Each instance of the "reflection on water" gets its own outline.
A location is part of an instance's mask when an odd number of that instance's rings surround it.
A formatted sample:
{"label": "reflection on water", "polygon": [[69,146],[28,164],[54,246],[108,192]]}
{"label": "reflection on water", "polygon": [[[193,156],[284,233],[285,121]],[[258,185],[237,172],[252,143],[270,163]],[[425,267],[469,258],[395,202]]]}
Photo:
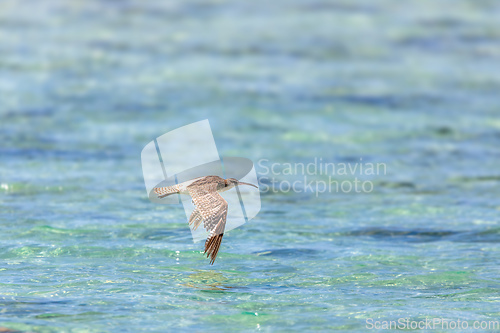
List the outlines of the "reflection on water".
{"label": "reflection on water", "polygon": [[227,278],[221,273],[216,272],[212,271],[199,271],[198,273],[194,273],[190,275],[186,278],[186,282],[181,285],[188,287],[203,290],[213,290],[226,291],[235,288],[224,284],[231,283],[231,280]]}

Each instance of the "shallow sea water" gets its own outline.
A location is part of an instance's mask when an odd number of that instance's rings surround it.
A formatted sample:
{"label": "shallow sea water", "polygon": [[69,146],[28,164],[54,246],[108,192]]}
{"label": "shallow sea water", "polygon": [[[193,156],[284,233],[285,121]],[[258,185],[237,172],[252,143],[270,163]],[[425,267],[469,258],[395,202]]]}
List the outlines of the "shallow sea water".
{"label": "shallow sea water", "polygon": [[[13,330],[37,332],[252,331],[366,330],[366,320],[445,318],[452,320],[500,320],[499,302],[500,274],[500,117],[498,92],[500,88],[500,5],[494,1],[376,1],[186,1],[180,2],[78,1],[0,2],[0,326]],[[371,193],[261,193],[262,210],[254,220],[226,234],[215,266],[211,266],[201,253],[203,243],[193,244],[182,207],[155,205],[146,199],[139,153],[150,140],[174,128],[209,118],[221,156],[239,156],[276,163],[347,162],[386,163],[388,173],[369,177],[375,187]],[[280,174],[277,179],[286,182],[302,178]],[[268,183],[260,167],[261,186]]]}

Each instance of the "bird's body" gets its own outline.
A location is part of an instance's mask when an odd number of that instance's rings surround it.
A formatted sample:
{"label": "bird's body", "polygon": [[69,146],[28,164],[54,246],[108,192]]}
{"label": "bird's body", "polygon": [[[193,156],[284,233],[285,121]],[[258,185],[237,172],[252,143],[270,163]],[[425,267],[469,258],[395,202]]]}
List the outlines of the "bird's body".
{"label": "bird's body", "polygon": [[155,188],[154,190],[160,199],[176,193],[190,195],[196,208],[192,213],[189,220],[189,225],[193,225],[193,229],[196,229],[203,221],[205,229],[210,233],[205,243],[205,253],[211,258],[210,263],[213,264],[219,250],[225,227],[227,214],[228,204],[219,193],[229,190],[238,185],[248,185],[256,187],[256,185],[240,182],[232,178],[224,179],[217,176],[206,176],[193,179],[182,183],[167,187]]}

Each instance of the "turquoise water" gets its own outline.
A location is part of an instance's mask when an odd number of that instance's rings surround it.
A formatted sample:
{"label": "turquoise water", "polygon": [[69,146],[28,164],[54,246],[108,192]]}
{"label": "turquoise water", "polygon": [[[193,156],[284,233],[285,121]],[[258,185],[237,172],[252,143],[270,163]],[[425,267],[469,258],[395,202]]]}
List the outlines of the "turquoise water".
{"label": "turquoise water", "polygon": [[[0,326],[19,331],[52,332],[224,331],[365,330],[367,319],[382,320],[441,318],[452,320],[499,320],[500,256],[500,120],[498,92],[500,88],[500,5],[494,1],[251,1],[190,1],[186,2],[78,1],[0,2]],[[154,138],[174,128],[208,118],[221,156],[240,156],[272,163],[308,163],[317,158],[333,163],[359,161],[387,164],[387,173],[368,177],[375,187],[371,193],[261,193],[262,208],[257,218],[225,235],[219,257],[212,267],[200,252],[204,243],[193,244],[182,207],[151,204],[145,194],[140,157],[141,149]],[[278,181],[292,181],[302,177],[279,174]]]}

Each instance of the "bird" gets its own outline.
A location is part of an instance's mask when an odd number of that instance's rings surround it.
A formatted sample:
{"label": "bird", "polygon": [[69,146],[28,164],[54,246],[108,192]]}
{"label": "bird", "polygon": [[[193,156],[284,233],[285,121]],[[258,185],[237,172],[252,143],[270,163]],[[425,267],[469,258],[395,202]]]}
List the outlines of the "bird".
{"label": "bird", "polygon": [[229,190],[239,185],[249,185],[258,188],[256,185],[239,181],[233,178],[229,178],[225,179],[218,176],[210,175],[196,178],[174,185],[166,187],[155,187],[154,191],[158,196],[158,198],[163,198],[177,193],[191,196],[193,202],[196,208],[192,213],[189,219],[189,224],[195,231],[203,220],[204,228],[210,233],[205,243],[205,253],[210,259],[210,264],[213,265],[219,250],[224,233],[226,222],[228,203],[219,193]]}

